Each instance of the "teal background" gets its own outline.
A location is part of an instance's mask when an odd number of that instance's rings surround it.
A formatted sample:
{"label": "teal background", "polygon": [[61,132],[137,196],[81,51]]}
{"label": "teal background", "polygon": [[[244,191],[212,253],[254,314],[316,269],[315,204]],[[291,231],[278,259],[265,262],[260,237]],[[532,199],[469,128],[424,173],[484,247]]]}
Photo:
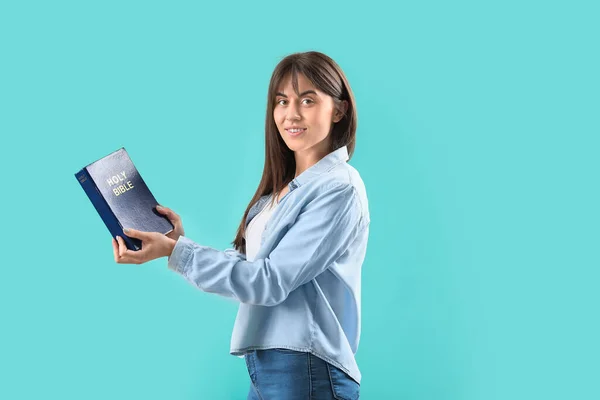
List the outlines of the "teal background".
{"label": "teal background", "polygon": [[600,399],[599,244],[599,102],[598,7],[590,1],[404,2],[151,2],[5,1],[0,4],[0,149],[3,259],[0,278],[0,399],[244,399],[250,384],[243,360],[228,355],[230,335],[237,307],[233,301],[199,291],[167,268],[165,257],[140,266],[115,264],[109,234],[73,175],[82,167],[124,145],[159,202],[181,214],[187,235],[198,243],[223,249],[229,246],[244,210],[259,182],[264,156],[264,117],[269,76],[280,59],[295,51],[319,50],[333,57],[345,71],[356,96],[359,121],[356,152],[351,162],[360,172],[367,187],[372,220],[369,247],[363,270],[363,325],[357,360],[363,374],[362,399],[518,400],[523,399]]}

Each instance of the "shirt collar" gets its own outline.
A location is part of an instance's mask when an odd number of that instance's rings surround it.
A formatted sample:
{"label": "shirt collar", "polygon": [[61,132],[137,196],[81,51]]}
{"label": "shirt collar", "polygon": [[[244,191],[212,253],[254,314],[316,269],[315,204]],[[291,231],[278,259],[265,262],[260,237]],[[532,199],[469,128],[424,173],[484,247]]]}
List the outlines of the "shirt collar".
{"label": "shirt collar", "polygon": [[340,163],[345,162],[349,159],[348,155],[347,146],[344,145],[325,156],[312,166],[304,171],[290,182],[288,186],[291,191],[307,183],[311,180],[324,172],[328,171]]}

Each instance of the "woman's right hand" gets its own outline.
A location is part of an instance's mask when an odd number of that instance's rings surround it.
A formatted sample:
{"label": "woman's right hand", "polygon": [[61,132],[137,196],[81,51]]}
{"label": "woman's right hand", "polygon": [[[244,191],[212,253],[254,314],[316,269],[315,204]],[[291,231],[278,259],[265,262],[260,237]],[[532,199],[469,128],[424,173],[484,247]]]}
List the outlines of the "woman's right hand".
{"label": "woman's right hand", "polygon": [[184,236],[185,234],[184,230],[180,216],[170,209],[163,206],[157,205],[156,209],[158,212],[167,217],[174,226],[174,230],[166,235],[169,238],[177,241],[180,236]]}

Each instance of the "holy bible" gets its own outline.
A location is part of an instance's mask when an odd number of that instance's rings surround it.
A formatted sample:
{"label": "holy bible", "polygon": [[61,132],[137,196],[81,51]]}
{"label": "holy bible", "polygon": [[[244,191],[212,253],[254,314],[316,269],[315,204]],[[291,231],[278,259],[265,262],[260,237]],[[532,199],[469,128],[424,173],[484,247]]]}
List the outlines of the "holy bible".
{"label": "holy bible", "polygon": [[175,228],[167,217],[159,213],[155,208],[158,203],[134,165],[124,147],[86,166],[74,175],[78,181],[113,237],[121,236],[124,240],[128,249],[135,251],[142,249],[142,244],[140,240],[126,236],[123,231],[123,227],[144,231],[158,232],[167,234]]}

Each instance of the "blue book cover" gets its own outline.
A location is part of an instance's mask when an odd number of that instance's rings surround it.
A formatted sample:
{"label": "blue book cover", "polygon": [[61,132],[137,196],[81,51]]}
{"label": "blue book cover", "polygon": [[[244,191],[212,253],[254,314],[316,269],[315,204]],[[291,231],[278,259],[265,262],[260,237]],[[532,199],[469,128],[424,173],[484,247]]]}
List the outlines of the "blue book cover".
{"label": "blue book cover", "polygon": [[165,234],[171,232],[174,228],[170,221],[156,210],[157,201],[137,170],[124,147],[114,152],[82,168],[75,176],[113,237],[121,236],[124,240],[128,249],[135,251],[142,249],[142,244],[140,240],[126,236],[123,231],[123,226],[143,231],[159,232]]}

